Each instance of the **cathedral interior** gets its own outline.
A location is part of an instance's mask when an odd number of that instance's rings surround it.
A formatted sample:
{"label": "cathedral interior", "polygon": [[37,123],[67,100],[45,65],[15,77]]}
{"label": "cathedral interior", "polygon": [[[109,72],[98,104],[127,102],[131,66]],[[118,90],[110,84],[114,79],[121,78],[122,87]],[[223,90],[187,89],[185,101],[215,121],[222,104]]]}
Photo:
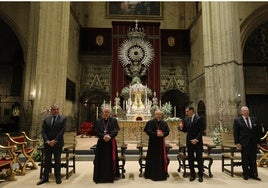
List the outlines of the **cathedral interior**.
{"label": "cathedral interior", "polygon": [[168,116],[173,117],[184,118],[184,108],[190,104],[194,107],[197,114],[203,118],[206,124],[206,135],[212,135],[215,128],[221,126],[231,129],[234,118],[238,115],[240,107],[244,105],[249,106],[251,115],[256,116],[266,131],[268,124],[267,108],[268,104],[268,2],[185,2],[181,1],[141,2],[137,1],[123,2],[88,2],[0,2],[0,133],[10,132],[27,131],[29,135],[35,136],[39,134],[42,120],[50,106],[55,103],[59,104],[61,113],[67,116],[67,129],[79,131],[83,122],[94,122],[101,114],[101,108],[105,103],[111,106],[113,115],[124,120],[134,121],[138,119],[147,120],[151,118],[151,110],[156,106],[166,105],[170,108]]}

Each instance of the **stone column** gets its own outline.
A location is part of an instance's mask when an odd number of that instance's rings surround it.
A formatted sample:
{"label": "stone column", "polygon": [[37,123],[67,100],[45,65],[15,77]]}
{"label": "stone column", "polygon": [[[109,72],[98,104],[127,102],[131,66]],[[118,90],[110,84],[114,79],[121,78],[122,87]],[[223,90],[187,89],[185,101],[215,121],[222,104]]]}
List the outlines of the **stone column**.
{"label": "stone column", "polygon": [[210,135],[216,126],[221,126],[226,127],[232,130],[233,120],[237,115],[238,109],[240,105],[245,103],[244,78],[243,73],[241,44],[240,33],[240,25],[238,15],[237,4],[233,2],[202,2],[203,39],[204,51],[205,82],[207,126],[207,131]]}
{"label": "stone column", "polygon": [[[56,103],[60,105],[60,111],[64,114],[64,107],[66,88],[67,66],[69,31],[70,6],[70,2],[32,2],[30,11],[29,31],[28,48],[26,64],[25,77],[24,104],[25,117],[22,123],[22,129],[29,129],[28,126],[31,126],[32,135],[33,134],[40,132],[41,128],[42,118],[41,112],[45,109],[51,106],[51,104]],[[31,92],[35,90],[36,94],[33,102],[28,102],[31,98]]]}

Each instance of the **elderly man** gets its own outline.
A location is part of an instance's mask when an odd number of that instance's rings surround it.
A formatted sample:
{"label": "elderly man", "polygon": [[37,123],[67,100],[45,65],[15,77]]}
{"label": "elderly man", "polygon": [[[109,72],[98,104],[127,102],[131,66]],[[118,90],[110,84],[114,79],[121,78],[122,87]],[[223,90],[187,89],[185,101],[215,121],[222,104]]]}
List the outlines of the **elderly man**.
{"label": "elderly man", "polygon": [[251,178],[258,180],[262,180],[258,177],[256,162],[257,147],[259,146],[260,140],[260,126],[256,118],[252,117],[249,116],[249,111],[248,107],[244,106],[242,107],[241,108],[241,115],[237,117],[234,121],[233,128],[234,137],[234,141],[237,146],[238,149],[241,149],[243,175],[243,180],[249,180],[247,179]]}
{"label": "elderly man", "polygon": [[94,126],[94,131],[98,138],[95,156],[94,163],[94,172],[93,179],[95,183],[105,183],[112,182],[121,175],[119,175],[118,154],[116,142],[115,136],[116,137],[119,130],[119,128],[118,123],[116,119],[111,117],[110,114],[110,108],[108,107],[104,107],[101,118],[97,120]]}
{"label": "elderly man", "polygon": [[156,110],[154,114],[155,118],[150,120],[147,122],[144,130],[147,134],[149,137],[149,141],[147,154],[146,159],[145,170],[144,177],[155,181],[166,180],[168,176],[167,167],[167,156],[165,144],[165,140],[164,138],[169,135],[170,130],[167,123],[162,119],[162,113],[160,110]]}

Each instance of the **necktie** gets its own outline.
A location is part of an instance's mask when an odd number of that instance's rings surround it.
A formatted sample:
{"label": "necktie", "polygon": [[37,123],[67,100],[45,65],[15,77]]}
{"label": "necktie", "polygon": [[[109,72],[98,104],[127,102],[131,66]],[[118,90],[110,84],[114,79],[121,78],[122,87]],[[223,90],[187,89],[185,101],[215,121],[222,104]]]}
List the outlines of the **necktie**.
{"label": "necktie", "polygon": [[52,125],[53,126],[54,126],[56,118],[56,116],[53,116]]}
{"label": "necktie", "polygon": [[244,118],[246,119],[246,121],[248,128],[251,128],[248,117]]}

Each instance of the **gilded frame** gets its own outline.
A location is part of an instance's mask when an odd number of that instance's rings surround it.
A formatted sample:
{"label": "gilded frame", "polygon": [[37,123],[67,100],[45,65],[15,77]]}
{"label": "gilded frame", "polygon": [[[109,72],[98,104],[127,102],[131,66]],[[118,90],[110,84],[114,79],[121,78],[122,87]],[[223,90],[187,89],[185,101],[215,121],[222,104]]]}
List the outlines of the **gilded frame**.
{"label": "gilded frame", "polygon": [[107,2],[106,5],[106,18],[131,19],[163,19],[163,7],[162,2],[141,1],[117,1],[115,2]]}

